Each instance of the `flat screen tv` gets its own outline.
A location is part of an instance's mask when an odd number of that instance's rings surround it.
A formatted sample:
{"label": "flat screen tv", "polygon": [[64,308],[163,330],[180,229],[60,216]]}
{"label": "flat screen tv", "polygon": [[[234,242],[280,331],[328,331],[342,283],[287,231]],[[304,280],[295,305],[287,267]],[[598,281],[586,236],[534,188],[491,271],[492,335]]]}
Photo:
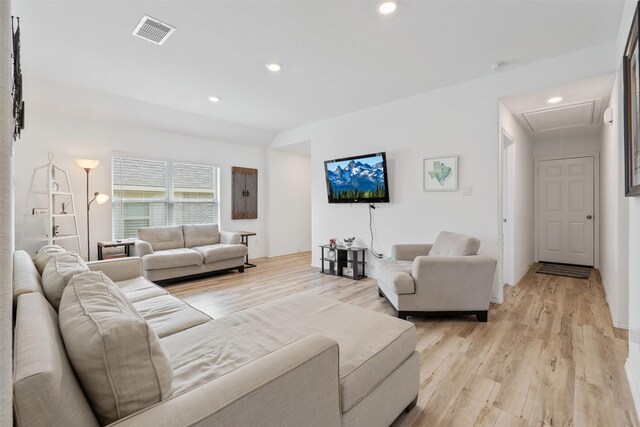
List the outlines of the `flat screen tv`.
{"label": "flat screen tv", "polygon": [[389,195],[387,174],[386,153],[383,152],[325,161],[325,173],[328,197],[329,203],[389,203]]}

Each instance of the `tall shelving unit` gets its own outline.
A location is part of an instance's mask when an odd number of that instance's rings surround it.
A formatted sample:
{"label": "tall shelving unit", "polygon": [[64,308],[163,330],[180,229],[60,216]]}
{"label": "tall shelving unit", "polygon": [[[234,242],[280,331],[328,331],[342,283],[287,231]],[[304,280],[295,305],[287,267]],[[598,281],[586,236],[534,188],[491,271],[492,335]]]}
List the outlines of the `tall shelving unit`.
{"label": "tall shelving unit", "polygon": [[[67,172],[53,163],[53,154],[49,152],[49,163],[34,169],[31,180],[28,205],[32,211],[26,213],[35,223],[38,219],[47,220],[43,227],[37,227],[41,231],[31,238],[37,240],[45,241],[49,244],[58,244],[68,249],[72,244],[79,253],[81,251],[78,230],[78,224],[74,198]],[[45,202],[47,206],[46,213],[42,209]],[[45,234],[41,235],[44,229]]]}

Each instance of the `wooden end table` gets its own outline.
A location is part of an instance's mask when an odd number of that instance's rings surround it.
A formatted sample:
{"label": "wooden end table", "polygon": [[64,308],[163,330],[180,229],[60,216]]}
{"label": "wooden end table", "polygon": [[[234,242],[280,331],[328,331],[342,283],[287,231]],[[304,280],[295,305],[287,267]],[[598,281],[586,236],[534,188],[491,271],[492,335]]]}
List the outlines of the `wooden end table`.
{"label": "wooden end table", "polygon": [[[132,241],[127,241],[123,240],[121,241],[100,241],[97,243],[98,255],[98,260],[102,260],[115,258],[128,257],[130,256],[131,248],[135,243]],[[105,256],[103,256],[103,248],[115,248],[117,247],[123,247],[124,251],[123,253]]]}

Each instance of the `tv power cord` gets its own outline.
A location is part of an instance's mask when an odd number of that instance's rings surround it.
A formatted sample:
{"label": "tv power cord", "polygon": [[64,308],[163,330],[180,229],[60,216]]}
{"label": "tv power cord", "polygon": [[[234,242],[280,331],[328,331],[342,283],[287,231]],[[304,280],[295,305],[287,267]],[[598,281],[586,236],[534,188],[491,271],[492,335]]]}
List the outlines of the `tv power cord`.
{"label": "tv power cord", "polygon": [[372,202],[370,205],[369,203],[369,226],[371,238],[370,249],[371,252],[376,258],[381,259],[383,258],[383,254],[377,253],[374,248],[374,234],[372,224],[373,219],[372,215],[372,211],[377,208],[376,207]]}

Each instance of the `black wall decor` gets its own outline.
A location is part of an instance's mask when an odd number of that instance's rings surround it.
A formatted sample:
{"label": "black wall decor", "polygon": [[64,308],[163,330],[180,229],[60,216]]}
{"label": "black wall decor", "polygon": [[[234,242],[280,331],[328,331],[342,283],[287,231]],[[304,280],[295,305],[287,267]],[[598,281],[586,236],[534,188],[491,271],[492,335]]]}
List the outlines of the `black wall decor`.
{"label": "black wall decor", "polygon": [[24,129],[24,121],[25,107],[23,99],[23,89],[20,56],[20,19],[16,17],[16,26],[14,29],[14,17],[12,17],[12,31],[13,51],[12,55],[13,61],[13,84],[12,88],[13,106],[14,128],[14,141],[20,137],[22,129]]}

